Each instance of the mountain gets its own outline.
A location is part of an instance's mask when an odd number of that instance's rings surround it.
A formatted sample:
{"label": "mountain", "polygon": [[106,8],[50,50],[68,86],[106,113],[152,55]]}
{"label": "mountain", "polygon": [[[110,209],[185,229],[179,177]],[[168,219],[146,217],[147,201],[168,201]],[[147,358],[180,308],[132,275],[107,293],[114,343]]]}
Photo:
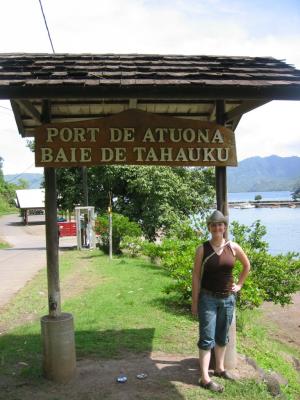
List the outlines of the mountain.
{"label": "mountain", "polygon": [[234,192],[261,191],[294,190],[295,183],[300,183],[300,157],[281,157],[274,155],[267,157],[252,157],[239,162],[238,167],[228,167],[228,192]]}
{"label": "mountain", "polygon": [[37,189],[41,187],[41,184],[43,180],[43,174],[31,173],[23,173],[21,174],[12,174],[4,175],[4,180],[7,182],[18,184],[18,180],[21,179],[28,181],[29,185],[28,189]]}
{"label": "mountain", "polygon": [[[288,190],[293,191],[296,184],[300,182],[300,157],[281,157],[274,155],[267,157],[252,157],[239,162],[238,167],[227,167],[228,181],[228,192],[267,191]],[[17,183],[20,178],[27,180],[31,189],[39,188],[43,180],[43,174],[23,173],[25,174],[4,175],[5,181]]]}

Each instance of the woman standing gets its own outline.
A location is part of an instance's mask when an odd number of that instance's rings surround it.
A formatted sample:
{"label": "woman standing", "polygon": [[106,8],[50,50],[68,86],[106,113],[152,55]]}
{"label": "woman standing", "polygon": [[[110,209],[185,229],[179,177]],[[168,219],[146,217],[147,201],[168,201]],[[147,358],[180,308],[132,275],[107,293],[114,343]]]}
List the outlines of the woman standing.
{"label": "woman standing", "polygon": [[[227,379],[232,379],[229,373],[225,370],[224,365],[225,354],[229,328],[232,321],[235,303],[235,294],[241,289],[250,269],[250,263],[247,256],[239,245],[233,242],[226,242],[224,238],[228,223],[228,218],[223,215],[220,211],[215,210],[207,220],[207,225],[212,238],[197,248],[196,252],[193,272],[192,295],[192,314],[199,317],[199,321],[200,325],[199,329],[200,337],[198,342],[199,352],[199,359],[201,375],[199,382],[200,386],[211,391],[220,392],[224,390],[223,386],[211,380],[208,373],[211,355],[211,348],[215,349],[216,368],[213,375]],[[240,261],[242,265],[242,271],[236,284],[234,283],[232,271],[236,260]]]}

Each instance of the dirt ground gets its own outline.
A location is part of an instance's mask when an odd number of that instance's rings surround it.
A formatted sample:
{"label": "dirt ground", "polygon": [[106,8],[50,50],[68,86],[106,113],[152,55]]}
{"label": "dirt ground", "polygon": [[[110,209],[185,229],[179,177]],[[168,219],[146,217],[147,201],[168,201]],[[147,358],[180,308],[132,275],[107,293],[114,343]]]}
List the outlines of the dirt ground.
{"label": "dirt ground", "polygon": [[[185,400],[182,392],[186,388],[197,388],[198,372],[198,359],[194,357],[181,357],[171,354],[157,353],[135,355],[129,354],[120,359],[103,360],[99,359],[83,359],[78,361],[76,378],[68,384],[57,384],[41,379],[39,383],[26,380],[0,377],[0,399],[11,400],[93,400],[97,399],[108,400]],[[243,358],[239,356],[237,368],[231,371],[238,379],[259,378],[256,370],[247,363]],[[127,383],[117,383],[116,378],[122,375],[126,375]],[[138,380],[137,375],[144,373],[148,377]]]}
{"label": "dirt ground", "polygon": [[[153,352],[138,354],[126,354],[120,359],[79,359],[77,363],[77,374],[75,379],[67,384],[55,384],[42,378],[33,380],[22,377],[22,373],[17,376],[0,376],[0,400],[108,400],[182,400],[186,398],[183,394],[186,388],[196,389],[199,372],[198,365],[197,353],[193,356],[179,356],[171,354]],[[272,335],[282,342],[300,347],[300,292],[293,297],[294,304],[283,308],[270,304],[264,304],[263,309],[265,322],[269,321],[272,325]],[[239,354],[237,366],[232,372],[239,380],[254,378],[258,380],[258,372]],[[65,284],[65,297],[68,297],[69,292],[74,291],[74,278]],[[121,375],[127,375],[127,383],[117,383],[116,378]],[[147,375],[145,379],[138,379],[137,375],[143,373]],[[21,363],[18,367],[21,371],[26,366]],[[88,281],[87,286],[92,285]],[[199,391],[199,400],[201,395]]]}
{"label": "dirt ground", "polygon": [[271,303],[265,303],[262,308],[265,316],[267,320],[271,322],[276,328],[274,331],[274,335],[276,339],[284,343],[288,343],[300,348],[300,291],[293,296],[293,304],[283,307],[279,305],[275,305]]}
{"label": "dirt ground", "polygon": [[[76,378],[68,384],[55,384],[42,378],[37,381],[14,376],[0,376],[0,400],[133,400],[185,400],[184,389],[192,388],[196,389],[199,371],[197,355],[184,357],[171,354],[153,352],[138,354],[126,354],[120,359],[79,359],[77,363],[77,371]],[[294,304],[286,307],[277,306],[270,304],[263,305],[264,320],[272,324],[273,335],[282,342],[291,344],[296,347],[300,345],[299,333],[300,329],[300,292],[294,296]],[[231,371],[238,380],[248,379],[259,379],[259,374],[247,361],[243,356],[238,355],[237,367]],[[128,378],[126,383],[117,383],[117,378],[124,375]],[[137,379],[138,374],[147,374],[144,379]],[[295,329],[295,320],[297,324],[297,329]],[[199,391],[199,399],[201,395]]]}

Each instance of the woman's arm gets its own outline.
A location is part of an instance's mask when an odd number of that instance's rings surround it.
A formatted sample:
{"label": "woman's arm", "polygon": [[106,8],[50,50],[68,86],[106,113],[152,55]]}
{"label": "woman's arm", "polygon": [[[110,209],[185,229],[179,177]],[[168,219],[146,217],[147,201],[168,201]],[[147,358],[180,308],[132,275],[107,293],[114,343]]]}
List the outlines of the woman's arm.
{"label": "woman's arm", "polygon": [[198,314],[198,298],[200,290],[200,280],[202,264],[203,256],[203,246],[199,246],[196,251],[194,262],[193,274],[192,275],[192,314],[195,316],[199,315]]}
{"label": "woman's arm", "polygon": [[233,247],[235,251],[237,260],[241,261],[242,266],[242,270],[238,280],[237,284],[234,283],[232,287],[232,291],[234,292],[238,292],[242,287],[249,273],[251,267],[250,266],[250,262],[247,256],[241,247],[236,243],[232,243]]}

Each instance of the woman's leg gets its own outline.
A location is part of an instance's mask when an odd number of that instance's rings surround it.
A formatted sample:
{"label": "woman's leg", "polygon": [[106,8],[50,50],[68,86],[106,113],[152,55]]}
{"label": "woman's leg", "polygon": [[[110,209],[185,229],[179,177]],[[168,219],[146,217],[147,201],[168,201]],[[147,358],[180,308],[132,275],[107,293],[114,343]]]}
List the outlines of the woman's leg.
{"label": "woman's leg", "polygon": [[215,336],[216,322],[217,308],[215,303],[215,299],[203,293],[200,295],[199,308],[199,319],[200,323],[199,330],[199,339],[198,344],[199,350],[199,354],[200,374],[202,383],[208,383],[210,380],[208,373],[210,360],[211,356],[211,350],[215,345]]}
{"label": "woman's leg", "polygon": [[216,372],[221,372],[225,370],[224,366],[225,354],[226,350],[226,346],[220,346],[216,344],[215,349],[214,347],[215,355],[216,366],[215,368]]}
{"label": "woman's leg", "polygon": [[207,383],[210,381],[209,372],[208,374],[210,361],[211,355],[211,350],[201,350],[200,348],[199,353],[199,357],[200,371],[201,379],[202,383],[206,384]]}
{"label": "woman's leg", "polygon": [[235,303],[235,299],[233,295],[232,295],[227,298],[221,300],[219,305],[216,323],[216,339],[215,352],[216,366],[215,368],[216,372],[220,372],[224,371],[224,364],[226,348],[226,344],[228,343],[228,336],[229,328],[232,322],[234,307]]}

